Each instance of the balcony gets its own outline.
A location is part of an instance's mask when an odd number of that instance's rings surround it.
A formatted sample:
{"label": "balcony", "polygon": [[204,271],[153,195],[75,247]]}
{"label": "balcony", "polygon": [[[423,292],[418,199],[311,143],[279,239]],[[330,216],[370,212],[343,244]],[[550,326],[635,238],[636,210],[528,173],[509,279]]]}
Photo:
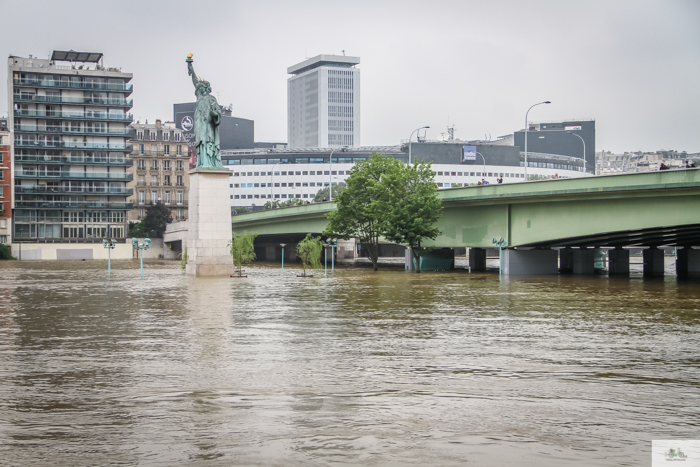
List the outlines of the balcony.
{"label": "balcony", "polygon": [[40,141],[29,141],[15,140],[15,148],[59,148],[82,149],[102,149],[131,152],[133,150],[133,146],[129,144],[90,143],[57,141],[48,141],[44,140]]}
{"label": "balcony", "polygon": [[26,87],[61,89],[103,90],[110,91],[125,92],[129,94],[133,91],[133,84],[118,84],[100,83],[78,82],[70,82],[66,80],[51,80],[25,79],[17,78],[12,81],[15,86]]}
{"label": "balcony", "polygon": [[87,120],[113,121],[129,123],[133,121],[133,114],[110,114],[106,112],[87,112],[89,113],[77,112],[49,111],[25,110],[15,110],[13,115],[17,117],[40,118],[60,119]]}
{"label": "balcony", "polygon": [[89,194],[104,195],[125,196],[129,196],[133,195],[133,188],[87,187],[58,187],[36,186],[29,187],[21,186],[15,186],[15,194]]}
{"label": "balcony", "polygon": [[15,125],[14,129],[16,133],[45,133],[56,134],[79,135],[115,136],[122,136],[129,137],[133,136],[133,129],[129,128],[115,129],[103,129],[83,128],[79,129],[63,127],[37,126],[28,125]]}
{"label": "balcony", "polygon": [[129,210],[133,209],[133,203],[126,203],[92,202],[87,201],[83,202],[47,201],[15,201],[15,209],[36,209],[34,208],[44,209],[96,209],[94,208],[112,210]]}
{"label": "balcony", "polygon": [[15,171],[15,177],[25,179],[52,179],[75,180],[104,180],[125,181],[129,181],[133,180],[133,174],[121,173],[95,173],[73,172],[59,172],[37,171]]}
{"label": "balcony", "polygon": [[14,102],[36,102],[62,104],[83,105],[94,105],[118,107],[124,107],[129,108],[133,107],[133,100],[129,99],[115,99],[82,97],[84,98],[74,97],[50,96],[26,95],[14,94],[13,98]]}
{"label": "balcony", "polygon": [[15,163],[30,163],[53,164],[109,165],[130,167],[133,166],[133,160],[126,158],[91,156],[86,155],[84,156],[60,156],[38,155],[18,155],[16,154],[14,158]]}

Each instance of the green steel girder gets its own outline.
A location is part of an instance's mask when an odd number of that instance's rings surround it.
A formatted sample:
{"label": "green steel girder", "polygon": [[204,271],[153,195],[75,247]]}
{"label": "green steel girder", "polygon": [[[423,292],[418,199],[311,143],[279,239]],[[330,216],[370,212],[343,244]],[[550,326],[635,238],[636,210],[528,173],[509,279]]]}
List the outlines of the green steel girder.
{"label": "green steel girder", "polygon": [[[425,246],[448,247],[491,247],[493,238],[505,238],[508,246],[613,246],[700,245],[700,169],[573,179],[563,179],[500,185],[467,187],[438,191],[444,205],[444,217],[437,222],[442,234],[433,241],[425,242]],[[261,235],[320,233],[327,223],[325,214],[335,209],[334,203],[321,203],[235,216],[232,221],[234,231],[256,231]]]}

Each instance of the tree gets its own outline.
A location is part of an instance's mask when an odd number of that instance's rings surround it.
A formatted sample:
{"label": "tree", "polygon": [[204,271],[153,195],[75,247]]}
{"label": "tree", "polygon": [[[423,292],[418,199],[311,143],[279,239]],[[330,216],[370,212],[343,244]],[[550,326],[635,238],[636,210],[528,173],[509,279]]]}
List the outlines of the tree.
{"label": "tree", "polygon": [[0,260],[5,260],[16,259],[11,255],[11,251],[10,247],[4,244],[0,244]]}
{"label": "tree", "polygon": [[349,172],[349,176],[346,181],[347,185],[336,197],[337,210],[325,215],[330,220],[322,235],[330,237],[358,238],[372,263],[376,271],[379,253],[379,238],[384,234],[387,209],[388,193],[389,188],[383,179],[388,173],[398,171],[403,164],[391,157],[374,153],[369,160],[357,163]]}
{"label": "tree", "polygon": [[314,198],[314,202],[322,202],[324,197],[328,201],[332,200],[329,196],[329,191],[331,191],[333,197],[337,197],[346,187],[346,182],[341,182],[336,185],[331,185],[332,191],[327,187],[320,189],[317,193]]}
{"label": "tree", "polygon": [[234,215],[243,214],[249,213],[251,211],[244,207],[237,207],[233,212]]}
{"label": "tree", "polygon": [[320,257],[323,247],[320,237],[313,237],[310,232],[304,239],[297,244],[297,256],[301,259],[303,270],[303,277],[306,277],[306,268],[321,269]]}
{"label": "tree", "polygon": [[146,215],[143,221],[144,231],[154,237],[158,238],[162,238],[166,228],[166,225],[172,222],[172,219],[170,211],[161,201],[155,204],[150,206],[146,209]]}
{"label": "tree", "polygon": [[138,238],[145,237],[149,234],[146,229],[144,219],[138,222],[129,222],[129,226],[128,237],[136,237]]}
{"label": "tree", "polygon": [[399,169],[388,173],[383,181],[387,186],[389,192],[386,215],[386,227],[383,236],[388,240],[396,243],[408,245],[416,259],[416,272],[420,273],[420,247],[423,240],[436,238],[441,232],[434,224],[442,215],[443,207],[438,195],[431,163],[422,162],[411,165],[402,165]]}
{"label": "tree", "polygon": [[242,266],[245,264],[249,264],[256,259],[256,255],[254,252],[254,239],[258,236],[257,232],[250,233],[245,231],[241,234],[233,233],[232,240],[229,244],[235,267],[237,268],[239,277],[242,275]]}

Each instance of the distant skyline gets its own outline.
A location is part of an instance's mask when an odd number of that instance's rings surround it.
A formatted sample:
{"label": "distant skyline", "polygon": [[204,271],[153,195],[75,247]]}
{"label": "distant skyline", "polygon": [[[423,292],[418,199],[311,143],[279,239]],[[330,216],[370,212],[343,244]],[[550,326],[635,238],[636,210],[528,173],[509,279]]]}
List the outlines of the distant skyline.
{"label": "distant skyline", "polygon": [[[361,58],[361,145],[397,145],[416,129],[429,124],[427,138],[434,139],[454,124],[456,138],[467,140],[507,135],[524,127],[528,106],[549,99],[553,104],[535,107],[529,114],[530,122],[596,119],[596,151],[700,151],[700,2],[694,0],[561,2],[548,0],[444,1],[433,2],[364,0],[342,3],[319,1],[136,1],[0,1],[6,19],[0,51],[5,59],[2,70],[6,77],[8,55],[48,57],[53,49],[104,52],[104,63],[134,74],[134,118],[141,121],[172,120],[173,104],[195,100],[185,61],[186,55],[193,52],[197,74],[210,82],[221,105],[233,105],[233,116],[255,120],[255,141],[287,141],[287,67],[318,54],[346,54]],[[7,115],[7,89],[0,94],[0,115]]]}

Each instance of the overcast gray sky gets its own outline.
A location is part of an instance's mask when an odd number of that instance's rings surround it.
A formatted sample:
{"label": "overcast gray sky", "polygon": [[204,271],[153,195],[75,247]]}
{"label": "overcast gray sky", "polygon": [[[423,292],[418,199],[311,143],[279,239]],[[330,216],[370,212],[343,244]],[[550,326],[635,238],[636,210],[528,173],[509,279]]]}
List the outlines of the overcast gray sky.
{"label": "overcast gray sky", "polygon": [[[700,152],[700,1],[690,0],[484,1],[212,1],[69,1],[0,0],[4,18],[0,54],[47,58],[53,49],[104,52],[106,64],[134,74],[133,115],[139,120],[172,119],[172,103],[194,101],[193,89],[185,64],[186,54],[194,53],[196,73],[210,82],[222,105],[233,104],[233,115],[255,120],[255,141],[286,141],[286,68],[317,54],[346,54],[361,57],[361,145],[393,145],[408,137],[415,128],[429,124],[428,138],[435,138],[453,123],[459,139],[481,139],[490,134],[493,139],[523,127],[528,106],[549,99],[553,104],[535,107],[528,117],[532,121],[590,118],[596,120],[596,150],[625,151],[671,149]],[[0,114],[7,115],[7,95],[0,92]],[[1,72],[8,73],[6,59]]]}

